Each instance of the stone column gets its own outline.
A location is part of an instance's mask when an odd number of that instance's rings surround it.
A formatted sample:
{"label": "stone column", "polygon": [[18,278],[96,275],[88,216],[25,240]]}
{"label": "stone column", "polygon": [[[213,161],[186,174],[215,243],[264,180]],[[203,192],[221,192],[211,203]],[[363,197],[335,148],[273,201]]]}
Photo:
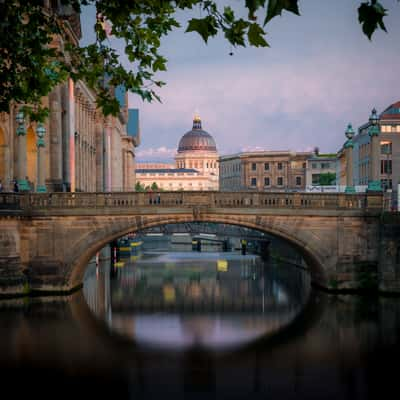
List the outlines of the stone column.
{"label": "stone column", "polygon": [[69,139],[69,161],[68,159],[69,167],[69,173],[70,191],[75,192],[76,183],[75,168],[75,143],[76,121],[76,111],[75,92],[74,83],[71,78],[68,81],[68,123],[69,133],[68,131]]}
{"label": "stone column", "polygon": [[105,139],[106,140],[105,147],[106,151],[105,152],[105,156],[106,160],[105,167],[106,178],[105,183],[106,183],[105,187],[105,191],[110,192],[112,189],[112,164],[111,160],[112,154],[111,155],[112,148],[111,144],[112,128],[112,124],[111,117],[107,117],[105,124],[105,128],[106,132]]}
{"label": "stone column", "polygon": [[28,183],[26,179],[27,160],[26,139],[26,129],[25,122],[23,119],[22,122],[17,123],[16,131],[18,143],[18,153],[17,158],[18,156],[17,169],[17,179],[20,192],[21,191],[28,191],[29,187]]}
{"label": "stone column", "polygon": [[62,129],[61,106],[61,86],[56,86],[49,96],[50,114],[49,128],[50,158],[50,169],[49,178],[46,183],[50,191],[62,191],[63,188],[62,183],[63,182],[62,175],[63,154],[62,149]]}
{"label": "stone column", "polygon": [[[44,154],[45,142],[43,138],[44,134],[44,129],[40,123],[37,129],[38,140],[37,138],[37,173],[36,192],[46,192],[45,179],[45,159]],[[42,129],[42,134],[40,130],[40,129]]]}
{"label": "stone column", "polygon": [[80,187],[82,191],[85,191],[85,179],[84,172],[85,168],[84,148],[86,137],[86,117],[85,112],[86,114],[85,106],[86,108],[86,103],[84,102],[82,106],[82,119],[80,143]]}
{"label": "stone column", "polygon": [[95,118],[95,145],[96,149],[95,158],[96,183],[96,192],[104,192],[104,176],[103,172],[104,167],[103,166],[104,162],[103,153],[104,145],[103,124],[103,120],[102,115],[100,111],[96,111]]}
{"label": "stone column", "polygon": [[62,172],[63,190],[67,191],[71,191],[70,166],[70,129],[71,131],[70,122],[70,115],[72,111],[70,108],[69,89],[68,84],[64,84],[61,88],[61,105],[62,111],[61,115],[62,123],[62,150],[63,154],[62,161]]}
{"label": "stone column", "polygon": [[75,137],[74,139],[75,143],[75,189],[80,189],[80,181],[79,177],[80,165],[80,152],[81,122],[80,123],[81,117],[81,104],[80,97],[77,97],[76,106],[76,114]]}
{"label": "stone column", "polygon": [[10,190],[10,184],[14,176],[14,168],[12,160],[12,156],[13,140],[14,139],[13,135],[10,135],[9,132],[15,132],[11,124],[14,120],[14,116],[11,109],[9,114],[0,113],[0,120],[3,124],[5,128],[4,131],[5,138],[4,154],[3,165],[4,173],[3,179],[2,183],[5,191]]}
{"label": "stone column", "polygon": [[380,143],[379,136],[375,135],[371,136],[371,166],[372,172],[371,177],[373,181],[375,181],[379,180],[380,176]]}
{"label": "stone column", "polygon": [[372,125],[369,131],[370,139],[371,137],[370,144],[370,153],[369,157],[370,169],[368,188],[369,191],[382,191],[381,183],[380,178],[380,137],[379,139],[380,131],[378,125]]}
{"label": "stone column", "polygon": [[351,139],[350,139],[344,144],[346,155],[346,184],[345,193],[355,193],[355,189],[353,185],[353,143]]}

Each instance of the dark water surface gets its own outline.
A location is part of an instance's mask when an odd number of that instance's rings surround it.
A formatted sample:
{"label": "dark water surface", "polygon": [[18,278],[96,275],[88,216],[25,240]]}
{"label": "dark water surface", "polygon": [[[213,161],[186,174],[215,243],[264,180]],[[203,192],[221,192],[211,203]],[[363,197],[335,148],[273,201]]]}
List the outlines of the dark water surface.
{"label": "dark water surface", "polygon": [[311,290],[307,272],[289,265],[270,265],[251,255],[243,256],[231,253],[192,253],[177,252],[147,254],[143,257],[126,261],[114,269],[107,263],[89,267],[83,290],[66,298],[40,298],[0,301],[0,371],[2,391],[11,390],[14,398],[38,396],[42,398],[96,398],[100,396],[118,399],[178,398],[371,399],[398,397],[400,325],[400,299],[379,297],[331,296]]}

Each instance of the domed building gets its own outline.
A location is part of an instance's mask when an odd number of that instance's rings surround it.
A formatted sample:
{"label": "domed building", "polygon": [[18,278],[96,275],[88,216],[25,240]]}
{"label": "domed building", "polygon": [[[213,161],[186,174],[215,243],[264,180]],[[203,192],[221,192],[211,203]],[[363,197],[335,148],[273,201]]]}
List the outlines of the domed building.
{"label": "domed building", "polygon": [[219,156],[217,151],[216,144],[212,136],[207,132],[202,129],[202,125],[200,117],[196,115],[193,121],[193,125],[192,129],[183,135],[179,142],[177,153],[175,157],[175,163],[177,168],[193,168],[200,172],[201,175],[208,178],[209,182],[208,186],[210,190],[218,190],[218,160]]}
{"label": "domed building", "polygon": [[194,116],[192,129],[184,134],[179,141],[177,152],[175,156],[175,164],[145,163],[137,163],[136,176],[136,180],[146,187],[150,187],[155,183],[160,188],[164,190],[218,190],[219,186],[218,181],[219,174],[218,167],[218,159],[219,157],[215,141],[209,133],[202,129],[202,124],[199,115]]}

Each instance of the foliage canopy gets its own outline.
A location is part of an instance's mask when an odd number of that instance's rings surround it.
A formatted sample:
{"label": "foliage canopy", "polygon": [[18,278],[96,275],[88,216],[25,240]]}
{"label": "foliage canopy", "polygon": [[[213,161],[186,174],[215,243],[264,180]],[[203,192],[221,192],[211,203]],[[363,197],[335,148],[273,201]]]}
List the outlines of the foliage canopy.
{"label": "foliage canopy", "polygon": [[[32,119],[43,120],[46,116],[47,110],[39,105],[42,97],[47,95],[55,86],[70,77],[75,81],[81,79],[97,92],[97,104],[106,115],[119,113],[119,104],[108,88],[124,85],[127,90],[137,94],[145,101],[160,100],[155,90],[165,84],[156,78],[157,71],[166,71],[167,59],[159,52],[161,39],[180,26],[176,16],[177,10],[192,10],[197,6],[201,11],[201,18],[192,18],[187,21],[186,32],[197,32],[206,43],[220,32],[233,47],[242,46],[268,47],[265,28],[270,21],[284,11],[299,15],[300,0],[242,0],[247,12],[247,17],[238,16],[228,1],[206,0],[144,0],[138,1],[104,0],[0,0],[0,112],[9,110],[11,102],[36,105],[27,109]],[[52,45],[55,36],[65,37],[68,18],[75,13],[80,13],[83,5],[96,7],[97,16],[94,28],[97,40],[81,48],[66,40],[62,48]],[[370,39],[377,29],[386,30],[383,20],[388,11],[376,0],[370,0],[359,3],[358,18],[365,35]],[[118,54],[107,39],[108,33],[124,43],[124,51],[131,65],[127,69],[121,62]]]}

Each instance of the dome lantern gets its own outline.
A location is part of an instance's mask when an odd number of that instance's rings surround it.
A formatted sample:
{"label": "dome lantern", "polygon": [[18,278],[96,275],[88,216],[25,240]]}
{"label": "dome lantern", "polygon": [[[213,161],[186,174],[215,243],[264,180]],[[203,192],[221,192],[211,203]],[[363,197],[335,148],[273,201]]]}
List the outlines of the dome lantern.
{"label": "dome lantern", "polygon": [[191,129],[196,130],[201,130],[202,128],[200,116],[197,114],[196,113],[193,119],[193,128]]}

